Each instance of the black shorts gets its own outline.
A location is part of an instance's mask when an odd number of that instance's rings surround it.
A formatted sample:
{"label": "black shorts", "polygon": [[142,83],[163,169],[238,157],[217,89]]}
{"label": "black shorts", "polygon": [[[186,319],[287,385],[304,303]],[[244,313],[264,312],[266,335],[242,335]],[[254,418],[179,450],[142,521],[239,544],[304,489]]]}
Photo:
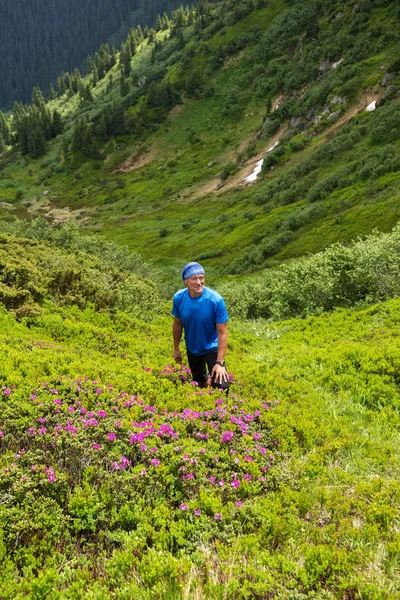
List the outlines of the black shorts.
{"label": "black shorts", "polygon": [[[210,374],[216,362],[218,354],[218,350],[214,350],[202,355],[196,355],[187,350],[188,361],[192,374],[193,381],[196,381],[200,387],[204,387],[208,384],[208,373]],[[213,377],[211,384],[213,388],[228,390],[229,388],[229,381],[215,382]],[[207,367],[209,369],[207,374]]]}

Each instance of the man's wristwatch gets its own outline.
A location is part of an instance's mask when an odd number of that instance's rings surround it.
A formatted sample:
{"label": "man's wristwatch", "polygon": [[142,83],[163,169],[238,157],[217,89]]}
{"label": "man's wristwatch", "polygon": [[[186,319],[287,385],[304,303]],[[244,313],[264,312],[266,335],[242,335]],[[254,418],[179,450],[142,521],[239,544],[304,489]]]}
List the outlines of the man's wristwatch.
{"label": "man's wristwatch", "polygon": [[214,363],[220,365],[222,367],[226,367],[225,361],[224,360],[220,361],[218,361],[218,360]]}

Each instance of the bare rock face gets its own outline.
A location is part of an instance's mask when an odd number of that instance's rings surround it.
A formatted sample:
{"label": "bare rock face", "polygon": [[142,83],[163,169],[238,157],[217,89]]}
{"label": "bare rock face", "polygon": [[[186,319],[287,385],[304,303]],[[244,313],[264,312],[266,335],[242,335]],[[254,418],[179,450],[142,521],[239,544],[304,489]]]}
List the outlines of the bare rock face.
{"label": "bare rock face", "polygon": [[382,79],[381,84],[384,87],[386,87],[388,83],[396,74],[393,72],[391,73],[386,73]]}
{"label": "bare rock face", "polygon": [[344,15],[344,13],[343,12],[339,12],[335,15],[334,20],[337,20],[343,17]]}
{"label": "bare rock face", "polygon": [[340,117],[341,111],[339,110],[328,115],[327,120],[328,121],[333,122],[337,120]]}
{"label": "bare rock face", "polygon": [[391,84],[386,87],[384,95],[385,99],[393,99],[398,89],[397,85]]}
{"label": "bare rock face", "polygon": [[330,66],[330,64],[329,60],[322,60],[319,65],[319,70],[324,72],[329,70]]}
{"label": "bare rock face", "polygon": [[331,104],[341,105],[346,104],[347,101],[346,98],[338,97],[340,96],[336,96],[330,101],[330,105]]}
{"label": "bare rock face", "polygon": [[303,130],[305,129],[305,125],[301,118],[297,117],[292,117],[290,121],[290,128],[294,129]]}

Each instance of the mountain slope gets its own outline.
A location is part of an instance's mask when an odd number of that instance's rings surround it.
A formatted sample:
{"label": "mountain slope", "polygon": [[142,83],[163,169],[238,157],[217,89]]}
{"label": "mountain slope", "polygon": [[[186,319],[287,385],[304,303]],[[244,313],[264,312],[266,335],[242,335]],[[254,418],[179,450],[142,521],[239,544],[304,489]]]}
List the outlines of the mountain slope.
{"label": "mountain slope", "polygon": [[[399,374],[399,299],[368,307],[271,324],[234,320],[230,324],[231,341],[227,359],[234,380],[228,397],[190,385],[186,368],[171,366],[170,317],[166,311],[136,314],[141,302],[132,302],[128,313],[111,303],[97,307],[90,303],[91,285],[115,269],[98,258],[89,265],[90,255],[65,253],[51,243],[1,236],[2,280],[14,274],[7,291],[32,290],[32,278],[44,295],[34,310],[0,309],[0,537],[1,541],[0,594],[2,598],[44,597],[54,600],[102,598],[203,599],[290,598],[378,598],[396,600],[399,581],[398,570]],[[58,295],[62,274],[88,295]],[[155,283],[142,278],[142,285],[151,290]]]}
{"label": "mountain slope", "polygon": [[38,86],[47,93],[51,83],[55,84],[60,72],[83,66],[89,54],[93,54],[102,43],[119,46],[130,28],[138,25],[154,27],[157,14],[169,13],[181,4],[175,0],[115,0],[75,1],[53,0],[49,2],[42,2],[21,0],[17,3],[6,0],[0,7],[0,66],[2,75],[0,83],[0,108],[9,109],[15,101],[30,102],[33,87]]}
{"label": "mountain slope", "polygon": [[[320,249],[338,240],[347,242],[376,228],[388,232],[399,219],[399,111],[398,16],[393,2],[383,1],[379,3],[306,3],[242,3],[240,9],[232,2],[201,3],[198,9],[180,17],[181,23],[172,23],[171,30],[139,44],[129,64],[129,75],[121,75],[122,63],[114,66],[92,90],[93,102],[64,95],[47,106],[62,113],[65,132],[50,143],[48,155],[39,161],[15,161],[15,153],[3,158],[3,217],[45,215],[56,220],[72,217],[86,229],[112,237],[162,264],[177,265],[189,258],[199,258],[221,275],[245,273]],[[264,172],[252,185],[244,182],[256,161],[265,155]]]}

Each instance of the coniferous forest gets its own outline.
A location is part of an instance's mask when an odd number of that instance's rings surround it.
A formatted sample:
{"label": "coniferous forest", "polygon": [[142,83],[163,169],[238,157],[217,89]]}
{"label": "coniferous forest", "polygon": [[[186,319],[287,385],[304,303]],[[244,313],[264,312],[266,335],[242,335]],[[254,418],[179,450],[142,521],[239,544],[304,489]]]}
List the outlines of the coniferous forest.
{"label": "coniferous forest", "polygon": [[30,101],[33,87],[38,86],[47,94],[51,82],[55,83],[59,73],[79,67],[84,71],[87,56],[95,52],[102,43],[118,46],[130,28],[139,24],[143,26],[155,24],[157,14],[164,15],[180,5],[180,0],[54,0],[43,2],[39,0],[21,0],[17,2],[5,0],[0,5],[0,108],[5,109],[10,108],[15,100],[25,102]]}

